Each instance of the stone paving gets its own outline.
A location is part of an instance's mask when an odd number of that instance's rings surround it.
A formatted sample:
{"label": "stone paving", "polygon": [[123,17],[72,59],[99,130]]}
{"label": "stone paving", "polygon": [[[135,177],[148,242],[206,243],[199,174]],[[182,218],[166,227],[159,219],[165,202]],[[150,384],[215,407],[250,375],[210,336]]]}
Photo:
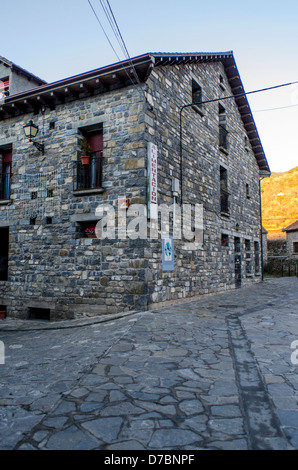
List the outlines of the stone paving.
{"label": "stone paving", "polygon": [[208,449],[241,450],[258,449],[291,450],[298,448],[298,366],[293,359],[295,351],[290,344],[298,339],[298,279],[293,277],[265,281],[257,285],[149,311],[117,316],[109,321],[93,319],[57,324],[33,321],[2,320],[0,324],[0,339],[5,347],[5,364],[0,366],[0,449],[89,450],[193,450]]}

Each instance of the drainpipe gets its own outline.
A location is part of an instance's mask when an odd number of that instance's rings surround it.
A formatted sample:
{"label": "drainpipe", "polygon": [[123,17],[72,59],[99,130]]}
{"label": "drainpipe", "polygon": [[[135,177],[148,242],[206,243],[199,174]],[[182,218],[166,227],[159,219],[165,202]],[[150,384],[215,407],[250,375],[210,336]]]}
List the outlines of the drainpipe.
{"label": "drainpipe", "polygon": [[260,222],[261,228],[260,230],[261,234],[260,238],[261,244],[261,265],[262,281],[264,281],[264,267],[263,256],[263,252],[264,250],[263,245],[262,220],[262,207],[261,188],[261,182],[265,177],[259,179],[259,191],[260,209]]}
{"label": "drainpipe", "polygon": [[182,120],[182,113],[185,108],[194,106],[193,105],[193,103],[192,103],[184,105],[180,109],[180,193],[181,207],[183,203],[183,142],[182,144],[183,138],[183,133],[182,129],[183,125]]}

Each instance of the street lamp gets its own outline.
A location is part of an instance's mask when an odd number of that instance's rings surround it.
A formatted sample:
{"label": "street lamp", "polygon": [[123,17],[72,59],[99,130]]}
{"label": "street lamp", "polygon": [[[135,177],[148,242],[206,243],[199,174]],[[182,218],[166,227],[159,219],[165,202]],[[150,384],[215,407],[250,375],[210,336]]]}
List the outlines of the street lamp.
{"label": "street lamp", "polygon": [[31,142],[32,142],[35,147],[41,152],[42,152],[42,156],[44,153],[44,144],[41,144],[31,140],[34,138],[35,138],[39,130],[38,126],[34,124],[32,120],[31,120],[23,126],[24,131],[25,135],[29,140]]}

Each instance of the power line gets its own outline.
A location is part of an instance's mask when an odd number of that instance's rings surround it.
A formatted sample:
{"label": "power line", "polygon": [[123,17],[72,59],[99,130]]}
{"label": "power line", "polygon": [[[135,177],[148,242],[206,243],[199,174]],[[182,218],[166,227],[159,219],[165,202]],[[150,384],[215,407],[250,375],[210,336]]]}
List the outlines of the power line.
{"label": "power line", "polygon": [[134,76],[138,84],[139,83],[140,85],[140,80],[135,69],[135,67],[132,61],[126,45],[122,35],[116,19],[111,7],[109,0],[106,0],[107,6],[107,8],[104,4],[104,0],[100,0],[101,5],[113,31],[117,41],[126,59],[129,60],[131,65]]}
{"label": "power line", "polygon": [[[223,96],[223,97],[206,100],[196,103],[197,106],[204,104],[221,101],[229,99],[238,98],[248,95],[267,91],[293,85],[298,83],[298,79],[297,81],[281,84],[273,86],[255,90],[227,96]],[[180,111],[181,111],[185,108],[189,107],[194,106],[194,103],[190,103],[180,107]]]}
{"label": "power line", "polygon": [[278,110],[291,108],[296,107],[298,106],[298,104],[294,104],[296,105],[290,105],[281,107],[271,108],[260,110],[255,110],[254,113],[260,112],[273,111]]}
{"label": "power line", "polygon": [[[121,49],[126,59],[129,60],[132,70],[135,79],[138,84],[141,84],[140,80],[135,69],[135,67],[131,59],[126,46],[118,25],[114,15],[112,9],[108,0],[107,1],[108,6],[105,5],[103,0],[99,0],[102,8],[104,12],[112,30]],[[119,62],[121,63],[121,60],[111,41],[92,4],[90,0],[87,0],[104,34],[115,54]],[[132,78],[125,67],[122,64],[122,67],[132,84],[134,85]]]}
{"label": "power line", "polygon": [[116,51],[107,34],[101,22],[100,21],[98,16],[95,10],[92,5],[90,0],[88,0],[88,2],[99,24],[105,36],[114,52],[120,63],[121,61],[121,60]]}

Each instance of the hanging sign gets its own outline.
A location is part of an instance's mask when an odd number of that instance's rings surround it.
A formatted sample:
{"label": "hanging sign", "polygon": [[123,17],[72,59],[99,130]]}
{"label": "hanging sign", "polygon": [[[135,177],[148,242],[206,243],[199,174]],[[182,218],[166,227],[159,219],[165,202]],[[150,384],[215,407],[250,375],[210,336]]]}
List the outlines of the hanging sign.
{"label": "hanging sign", "polygon": [[148,143],[148,209],[148,218],[153,219],[158,219],[158,198],[157,194],[158,190],[157,181],[157,146],[152,143]]}

